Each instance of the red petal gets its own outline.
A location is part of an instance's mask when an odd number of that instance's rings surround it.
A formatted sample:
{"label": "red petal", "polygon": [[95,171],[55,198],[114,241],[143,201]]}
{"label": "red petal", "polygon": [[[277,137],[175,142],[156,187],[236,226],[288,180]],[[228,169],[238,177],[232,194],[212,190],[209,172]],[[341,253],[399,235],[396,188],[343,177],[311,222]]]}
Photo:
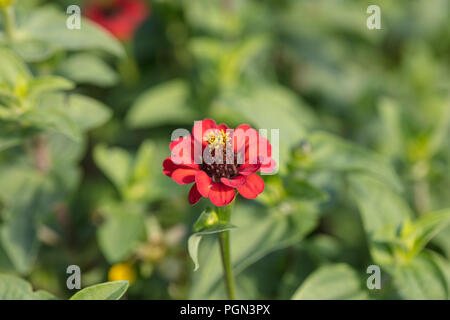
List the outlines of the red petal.
{"label": "red petal", "polygon": [[235,196],[235,192],[234,188],[229,187],[221,183],[213,183],[212,187],[210,188],[209,197],[209,198],[214,205],[219,206],[223,206],[227,205],[232,202]]}
{"label": "red petal", "polygon": [[[247,153],[248,152],[250,141],[251,144],[256,146],[258,145],[259,137],[258,131],[256,129],[252,128],[248,125],[244,124],[237,127],[233,132],[233,144],[235,152],[243,151]],[[255,154],[258,152],[255,150]]]}
{"label": "red petal", "polygon": [[242,175],[247,176],[249,176],[253,174],[259,170],[261,166],[261,164],[251,164],[245,163],[247,164],[242,164],[239,168],[238,172]]}
{"label": "red petal", "polygon": [[239,125],[236,129],[236,130],[241,129],[245,132],[246,131],[251,128],[251,126],[247,124],[243,124]]}
{"label": "red petal", "polygon": [[189,164],[191,165],[183,164],[175,164],[172,160],[170,156],[163,161],[163,173],[167,176],[171,177],[173,172],[178,169],[180,168],[189,169],[199,170],[199,165],[195,164]]}
{"label": "red petal", "polygon": [[[269,161],[266,159],[264,159],[262,166],[261,164],[260,172],[267,174],[269,174],[273,173],[274,169],[277,165],[276,161],[271,158],[268,159],[271,161]],[[267,162],[267,163],[264,162],[268,161]]]}
{"label": "red petal", "polygon": [[197,186],[197,184],[194,184],[190,190],[188,197],[189,203],[192,205],[196,204],[202,197],[202,196],[199,192]]}
{"label": "red petal", "polygon": [[163,173],[167,176],[171,177],[172,173],[177,169],[177,165],[175,165],[171,159],[170,158],[166,158],[163,162]]}
{"label": "red petal", "polygon": [[193,169],[181,168],[177,168],[172,174],[171,178],[179,184],[187,184],[191,183],[195,181],[195,174],[196,174],[198,170]]}
{"label": "red petal", "polygon": [[256,174],[255,174],[248,176],[245,184],[237,189],[240,194],[245,198],[249,199],[253,199],[257,197],[264,189],[264,182],[262,178]]}
{"label": "red petal", "polygon": [[[266,138],[259,136],[258,139],[259,140],[258,145],[258,156],[262,156],[269,157],[272,155],[272,148],[270,143]],[[266,150],[263,155],[262,149],[263,150],[266,149],[264,150]]]}
{"label": "red petal", "polygon": [[222,183],[230,187],[235,188],[242,186],[246,181],[246,180],[245,176],[239,175],[231,179],[229,179],[222,177],[221,180]]}
{"label": "red petal", "polygon": [[[190,135],[178,139],[170,143],[170,145],[172,160],[174,160],[180,164],[190,166],[195,164],[194,157],[195,156],[194,151],[194,141]],[[183,152],[186,151],[186,155],[185,152]]]}
{"label": "red petal", "polygon": [[203,171],[199,170],[196,174],[195,179],[198,189],[200,193],[203,197],[208,197],[212,183],[212,179]]}
{"label": "red petal", "polygon": [[169,144],[170,150],[171,150],[177,145],[181,142],[183,141],[183,137],[179,137],[179,138],[173,141]]}
{"label": "red petal", "polygon": [[226,132],[226,131],[228,128],[229,127],[225,124],[219,124],[221,125],[217,125],[217,129],[222,130]]}

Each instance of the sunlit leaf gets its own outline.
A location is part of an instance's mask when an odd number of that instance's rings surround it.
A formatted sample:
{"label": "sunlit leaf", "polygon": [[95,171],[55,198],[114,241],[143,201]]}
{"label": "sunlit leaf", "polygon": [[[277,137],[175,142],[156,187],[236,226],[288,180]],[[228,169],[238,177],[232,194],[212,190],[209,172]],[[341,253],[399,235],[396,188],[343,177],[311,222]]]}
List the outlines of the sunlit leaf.
{"label": "sunlit leaf", "polygon": [[333,265],[321,267],[307,278],[294,294],[292,298],[294,300],[313,300],[317,299],[324,300],[363,299],[367,299],[367,293],[362,288],[362,281],[354,270],[346,264],[336,264]]}
{"label": "sunlit leaf", "polygon": [[12,275],[0,274],[0,300],[53,300],[58,299],[51,294],[45,291],[33,291],[32,286],[26,281],[22,279]]}
{"label": "sunlit leaf", "polygon": [[121,281],[108,282],[91,286],[83,289],[78,292],[71,297],[70,300],[118,300],[124,295],[127,290],[129,286],[129,282],[121,280]]}
{"label": "sunlit leaf", "polygon": [[147,90],[138,98],[131,108],[127,116],[126,122],[133,128],[137,128],[150,127],[167,124],[192,122],[196,120],[195,113],[188,105],[189,88],[185,82],[181,80],[172,80],[172,81],[160,84]]}

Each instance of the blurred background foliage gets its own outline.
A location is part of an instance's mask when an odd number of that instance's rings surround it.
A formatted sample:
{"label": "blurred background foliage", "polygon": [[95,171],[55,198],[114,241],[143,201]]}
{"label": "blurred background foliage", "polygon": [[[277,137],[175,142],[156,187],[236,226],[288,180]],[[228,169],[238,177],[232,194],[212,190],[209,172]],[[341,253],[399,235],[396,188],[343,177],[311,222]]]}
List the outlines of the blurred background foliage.
{"label": "blurred background foliage", "polygon": [[[66,289],[66,266],[74,264],[81,266],[83,287],[108,280],[131,280],[127,299],[204,299],[225,297],[217,242],[213,236],[205,237],[199,248],[200,268],[195,272],[187,251],[187,238],[192,232],[192,225],[207,205],[207,199],[192,207],[187,202],[187,188],[177,185],[162,174],[162,160],[169,155],[170,133],[177,128],[191,128],[193,121],[209,117],[233,126],[246,122],[257,128],[280,128],[280,174],[265,177],[266,190],[255,202],[238,197],[233,214],[232,251],[238,299],[450,299],[450,76],[450,2],[446,0],[401,0],[380,2],[382,30],[368,30],[366,25],[368,1],[284,0],[175,0],[133,1],[17,0],[15,5],[16,27],[11,35],[3,14],[0,55],[0,272],[21,276],[35,287],[64,298],[74,294]],[[84,15],[80,31],[66,29],[66,7],[78,3]],[[374,263],[382,268],[382,290],[366,289],[367,267]],[[146,15],[136,27],[126,25],[136,20],[126,3],[138,2],[146,8]],[[119,37],[110,26],[122,23],[133,31],[129,37]],[[97,19],[86,12],[99,5],[104,15]]]}

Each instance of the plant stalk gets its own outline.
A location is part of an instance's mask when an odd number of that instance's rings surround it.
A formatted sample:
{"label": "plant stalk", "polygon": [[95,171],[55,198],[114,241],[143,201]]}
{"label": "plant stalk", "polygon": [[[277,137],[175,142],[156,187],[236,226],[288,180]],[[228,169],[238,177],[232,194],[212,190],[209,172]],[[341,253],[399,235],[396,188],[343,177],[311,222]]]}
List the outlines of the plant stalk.
{"label": "plant stalk", "polygon": [[[224,277],[228,298],[231,300],[235,300],[234,280],[233,276],[231,260],[230,249],[230,231],[224,231],[219,233],[219,244],[223,267]],[[217,207],[218,216],[221,221],[228,223],[230,222],[230,207],[228,206],[226,207]]]}
{"label": "plant stalk", "polygon": [[6,36],[8,41],[12,42],[14,35],[15,21],[14,8],[11,6],[8,7],[0,9],[1,14],[5,31]]}

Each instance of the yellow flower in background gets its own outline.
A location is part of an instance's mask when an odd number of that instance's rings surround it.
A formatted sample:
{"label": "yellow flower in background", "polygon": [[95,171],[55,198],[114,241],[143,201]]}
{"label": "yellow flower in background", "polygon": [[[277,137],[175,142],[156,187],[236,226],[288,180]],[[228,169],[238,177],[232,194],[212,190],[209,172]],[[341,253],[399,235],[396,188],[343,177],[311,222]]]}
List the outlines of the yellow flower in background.
{"label": "yellow flower in background", "polygon": [[125,263],[120,263],[113,265],[110,269],[108,273],[108,280],[111,281],[128,280],[131,285],[136,279],[136,272],[132,265],[129,263],[123,262]]}
{"label": "yellow flower in background", "polygon": [[0,0],[0,8],[6,8],[12,5],[15,1],[16,0]]}

